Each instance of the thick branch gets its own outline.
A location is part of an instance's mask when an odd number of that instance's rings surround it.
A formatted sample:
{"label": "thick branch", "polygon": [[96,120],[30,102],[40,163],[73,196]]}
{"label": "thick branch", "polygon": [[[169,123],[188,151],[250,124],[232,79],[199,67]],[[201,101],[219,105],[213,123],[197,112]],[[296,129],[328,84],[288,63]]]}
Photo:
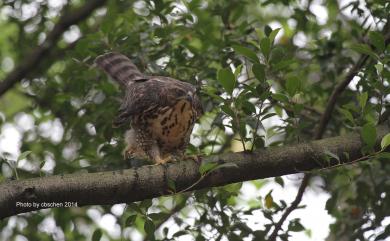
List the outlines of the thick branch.
{"label": "thick branch", "polygon": [[52,50],[64,32],[72,25],[76,24],[86,18],[96,9],[104,4],[107,0],[92,0],[87,2],[84,6],[75,11],[71,13],[63,14],[62,16],[51,32],[47,36],[47,37],[43,43],[32,50],[32,52],[27,56],[24,59],[0,84],[0,96],[4,94],[8,90],[11,88],[18,82],[24,78],[39,65],[42,61]]}
{"label": "thick branch", "polygon": [[[133,202],[169,194],[167,179],[175,181],[177,191],[183,190],[195,183],[200,177],[198,165],[192,161],[181,161],[164,165],[144,166],[140,168],[109,172],[73,174],[4,182],[0,184],[0,219],[20,213],[41,209],[44,202],[62,205],[66,202],[77,202],[79,206],[90,205],[100,205]],[[224,154],[208,157],[204,161],[210,162],[231,163],[235,165],[219,169],[211,173],[201,182],[191,190],[223,185],[250,180],[279,176],[314,170],[339,164],[337,160],[328,161],[323,152],[329,151],[339,156],[341,163],[349,163],[361,156],[361,149],[363,145],[358,134],[353,134],[325,139],[297,145],[271,148],[250,153],[243,152]],[[388,132],[390,128],[382,126],[378,131],[378,145],[381,138]],[[30,204],[34,202],[41,205],[38,207],[17,207],[18,202]],[[345,153],[349,154],[349,160]]]}

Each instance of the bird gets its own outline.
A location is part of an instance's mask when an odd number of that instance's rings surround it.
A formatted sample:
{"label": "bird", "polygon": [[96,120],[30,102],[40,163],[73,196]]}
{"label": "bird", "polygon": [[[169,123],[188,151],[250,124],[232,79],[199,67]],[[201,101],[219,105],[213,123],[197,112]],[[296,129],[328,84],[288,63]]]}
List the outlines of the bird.
{"label": "bird", "polygon": [[127,125],[129,129],[125,133],[125,141],[127,145],[124,154],[125,158],[131,157],[151,159],[156,164],[161,164],[184,157],[186,148],[189,143],[191,134],[195,123],[203,113],[203,110],[200,99],[197,94],[197,90],[194,85],[170,77],[146,75],[139,70],[128,57],[120,53],[114,52],[110,52],[99,56],[95,59],[95,64],[123,87],[124,95],[117,115],[113,122],[113,126],[116,127]]}

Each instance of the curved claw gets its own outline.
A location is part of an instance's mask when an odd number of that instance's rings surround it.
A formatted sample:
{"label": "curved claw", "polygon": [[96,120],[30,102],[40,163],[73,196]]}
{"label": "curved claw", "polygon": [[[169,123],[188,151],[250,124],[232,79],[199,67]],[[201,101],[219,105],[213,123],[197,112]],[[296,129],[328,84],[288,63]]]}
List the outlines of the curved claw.
{"label": "curved claw", "polygon": [[184,155],[183,159],[186,160],[192,160],[199,164],[202,162],[202,156],[198,155]]}

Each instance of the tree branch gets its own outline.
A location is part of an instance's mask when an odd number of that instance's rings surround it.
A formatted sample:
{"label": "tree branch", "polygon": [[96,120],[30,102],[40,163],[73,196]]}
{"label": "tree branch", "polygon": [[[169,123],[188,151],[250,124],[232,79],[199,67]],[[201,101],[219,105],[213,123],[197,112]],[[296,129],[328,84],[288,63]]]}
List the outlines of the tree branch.
{"label": "tree branch", "polygon": [[296,196],[294,200],[291,204],[285,211],[280,219],[275,225],[275,227],[272,233],[269,238],[269,241],[271,241],[276,240],[278,233],[279,230],[281,229],[284,222],[290,214],[293,211],[297,208],[303,197],[304,192],[309,183],[312,174],[308,173],[304,175]]}
{"label": "tree branch", "polygon": [[352,68],[349,72],[345,79],[340,83],[339,83],[333,91],[328,101],[325,111],[321,117],[319,125],[315,134],[315,139],[321,139],[326,129],[326,127],[330,120],[331,116],[336,104],[338,98],[345,89],[360,70],[363,66],[369,57],[368,55],[364,55],[362,56],[361,56],[357,63]]}
{"label": "tree branch", "polygon": [[[331,95],[327,103],[325,111],[320,118],[320,122],[316,131],[314,135],[314,139],[317,140],[321,139],[326,129],[326,127],[330,120],[338,98],[356,75],[365,64],[369,57],[368,55],[362,55],[357,62],[352,68],[344,80],[336,86]],[[283,224],[291,212],[295,210],[298,206],[302,199],[305,190],[309,184],[310,179],[312,175],[310,173],[306,173],[303,178],[298,190],[298,192],[294,200],[291,204],[285,211],[280,219],[275,225],[274,229],[269,237],[269,241],[276,241],[277,235]],[[380,117],[379,123],[383,123],[386,119],[389,114],[387,110],[384,114],[383,113],[384,118]],[[390,39],[390,32],[386,34],[386,44]],[[389,23],[387,21],[386,27]]]}
{"label": "tree branch", "polygon": [[[80,173],[4,182],[0,184],[0,219],[17,214],[45,208],[55,205],[64,207],[65,202],[77,202],[78,206],[93,205],[108,205],[138,201],[170,194],[167,182],[168,179],[173,180],[178,191],[183,190],[190,186],[200,178],[198,163],[191,161],[180,161],[163,165],[144,166],[136,169],[94,173]],[[362,156],[361,152],[362,144],[359,134],[353,133],[348,135],[325,139],[296,145],[270,148],[256,151],[252,153],[244,152],[223,154],[207,157],[203,161],[208,162],[229,163],[233,165],[213,171],[201,183],[190,190],[196,190],[250,180],[272,177],[308,171],[336,165],[343,163],[347,164]],[[390,129],[388,126],[383,126],[378,129],[378,146],[381,139]],[[341,162],[333,159],[329,161],[326,157],[325,150],[339,156]],[[50,206],[43,206],[46,202]],[[349,160],[345,154],[349,154]]]}
{"label": "tree branch", "polygon": [[81,21],[88,17],[93,11],[104,4],[107,0],[92,0],[87,2],[84,6],[71,13],[64,13],[42,44],[38,46],[27,56],[24,59],[0,84],[0,96],[1,96],[18,82],[24,78],[40,64],[45,56],[49,54],[60,38],[65,31],[72,25],[76,24]]}
{"label": "tree branch", "polygon": [[[349,73],[346,77],[342,82],[338,84],[332,93],[328,101],[325,112],[321,116],[319,125],[314,135],[314,139],[317,140],[321,139],[326,129],[327,124],[330,120],[332,113],[336,104],[337,99],[352,80],[357,73],[362,67],[368,58],[368,56],[364,55],[358,60],[357,64],[353,66]],[[310,173],[306,173],[303,178],[298,190],[298,192],[294,200],[291,204],[285,211],[280,219],[275,225],[274,229],[269,237],[269,241],[275,241],[277,237],[278,233],[289,214],[297,208],[303,197],[304,192],[310,182],[309,182],[312,175]]]}

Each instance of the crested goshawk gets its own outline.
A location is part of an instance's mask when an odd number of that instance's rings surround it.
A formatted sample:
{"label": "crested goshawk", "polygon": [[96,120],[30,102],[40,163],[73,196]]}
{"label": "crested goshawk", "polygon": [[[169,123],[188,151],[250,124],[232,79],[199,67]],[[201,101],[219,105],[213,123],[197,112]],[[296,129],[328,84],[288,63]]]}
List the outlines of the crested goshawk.
{"label": "crested goshawk", "polygon": [[125,133],[125,139],[127,146],[125,152],[125,156],[148,157],[156,163],[164,163],[178,156],[182,158],[189,141],[194,124],[203,112],[201,104],[196,92],[196,88],[192,84],[180,81],[169,77],[157,76],[149,76],[142,73],[139,70],[126,56],[118,53],[110,52],[96,58],[95,63],[101,68],[113,79],[119,83],[123,88],[125,93],[117,116],[113,123],[114,126],[129,125],[130,129]]}

